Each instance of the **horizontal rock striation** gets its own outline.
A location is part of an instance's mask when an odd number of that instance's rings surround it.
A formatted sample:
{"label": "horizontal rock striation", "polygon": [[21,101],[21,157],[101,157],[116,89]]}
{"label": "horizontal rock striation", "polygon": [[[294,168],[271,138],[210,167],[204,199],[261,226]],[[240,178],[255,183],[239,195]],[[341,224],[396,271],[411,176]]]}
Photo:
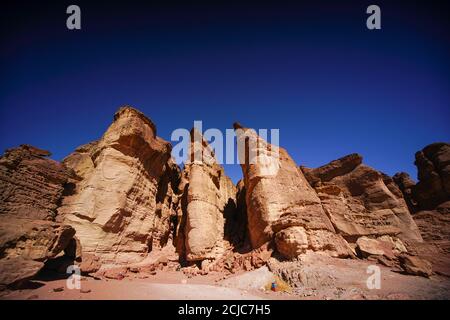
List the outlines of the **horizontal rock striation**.
{"label": "horizontal rock striation", "polygon": [[55,222],[58,207],[66,184],[71,175],[69,171],[62,164],[48,158],[50,152],[27,145],[22,145],[17,148],[7,150],[0,160],[0,288],[3,288],[20,284],[36,275],[44,266],[47,261],[54,258],[65,250],[74,240],[75,231],[72,227]]}

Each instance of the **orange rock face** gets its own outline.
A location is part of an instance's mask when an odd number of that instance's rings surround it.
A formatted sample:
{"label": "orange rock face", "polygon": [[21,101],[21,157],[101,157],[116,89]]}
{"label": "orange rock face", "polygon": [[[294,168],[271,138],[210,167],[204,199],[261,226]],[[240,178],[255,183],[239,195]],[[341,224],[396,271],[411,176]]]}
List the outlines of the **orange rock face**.
{"label": "orange rock face", "polygon": [[32,277],[44,267],[44,263],[55,257],[66,249],[73,239],[75,231],[72,227],[55,222],[57,214],[56,210],[63,195],[64,187],[70,176],[69,172],[62,164],[47,158],[51,153],[28,145],[23,145],[18,148],[7,150],[0,160],[0,288],[17,284]]}
{"label": "orange rock face", "polygon": [[[350,250],[341,236],[336,234],[334,227],[322,208],[321,201],[300,170],[285,150],[269,144],[252,130],[235,125],[238,143],[245,146],[245,140],[253,142],[247,144],[246,154],[255,156],[252,160],[248,155],[241,164],[245,182],[249,234],[253,248],[257,248],[275,237],[278,250],[287,257],[291,258],[302,251],[302,248],[318,251],[328,251],[331,255],[342,256],[350,256]],[[336,247],[330,244],[338,244]],[[303,228],[307,233],[303,232]]]}
{"label": "orange rock face", "polygon": [[395,235],[402,239],[421,241],[421,236],[417,226],[411,216],[401,192],[391,178],[361,163],[363,158],[356,154],[352,154],[315,169],[302,168],[306,176],[317,192],[325,211],[330,218],[337,232],[353,243],[358,237],[365,236]]}
{"label": "orange rock face", "polygon": [[450,145],[445,143],[434,143],[415,154],[419,180],[417,184],[404,173],[390,177],[364,164],[360,155],[352,154],[315,169],[298,167],[285,149],[270,144],[252,130],[235,124],[243,179],[235,186],[216,159],[210,146],[197,131],[192,130],[189,157],[182,171],[171,157],[171,144],[156,135],[156,126],[144,114],[127,105],[118,110],[111,125],[100,139],[79,147],[61,162],[48,159],[49,152],[27,145],[6,151],[0,159],[0,289],[17,285],[33,277],[43,268],[61,271],[70,263],[79,265],[83,273],[95,273],[106,278],[123,279],[129,272],[154,274],[158,270],[176,270],[183,266],[185,273],[203,274],[213,271],[229,273],[251,270],[272,263],[288,281],[298,282],[300,264],[310,261],[334,261],[331,257],[348,258],[357,256],[411,274],[429,277],[435,273],[450,275],[449,240],[450,191],[449,187]]}
{"label": "orange rock face", "polygon": [[138,111],[130,107],[123,107],[114,115],[114,121],[99,141],[79,148],[63,162],[78,174],[79,178],[73,193],[65,198],[58,214],[64,217],[64,221],[75,228],[84,252],[98,256],[102,263],[123,264],[142,261],[150,250],[164,246],[170,235],[170,219],[175,215],[170,199],[173,195],[172,176],[178,174],[170,161],[171,144],[156,136],[156,127],[148,118]]}
{"label": "orange rock face", "polygon": [[414,218],[426,243],[422,244],[415,244],[418,254],[432,262],[433,268],[436,272],[450,276],[450,202],[450,145],[447,143],[434,143],[417,152],[415,156],[415,163],[417,167],[419,180],[417,184],[404,174],[396,174],[396,181],[403,193],[405,198],[410,203]]}
{"label": "orange rock face", "polygon": [[226,220],[236,209],[236,188],[232,182],[225,174],[223,167],[218,164],[210,147],[198,131],[194,130],[191,133],[191,142],[189,156],[182,173],[182,180],[179,188],[183,193],[183,202],[180,207],[183,221],[183,225],[180,237],[181,244],[183,248],[181,253],[187,261],[201,261],[206,259],[214,260],[222,256],[230,245],[225,239],[225,228]]}

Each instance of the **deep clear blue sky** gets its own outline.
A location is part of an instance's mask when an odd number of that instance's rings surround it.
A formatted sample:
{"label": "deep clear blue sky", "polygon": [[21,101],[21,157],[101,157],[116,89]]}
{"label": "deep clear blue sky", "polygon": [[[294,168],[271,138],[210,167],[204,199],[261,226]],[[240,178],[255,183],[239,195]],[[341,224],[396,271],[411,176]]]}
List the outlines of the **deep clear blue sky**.
{"label": "deep clear blue sky", "polygon": [[[365,163],[392,175],[399,171],[407,171],[415,178],[414,153],[430,143],[450,140],[450,69],[449,4],[437,1],[338,1],[325,1],[256,3],[206,1],[215,5],[169,3],[156,5],[146,2],[118,1],[113,4],[75,1],[33,2],[11,1],[1,7],[0,96],[0,150],[27,143],[52,151],[54,159],[62,159],[77,146],[99,138],[111,122],[113,114],[121,104],[130,104],[141,110],[157,124],[158,135],[168,140],[173,129],[192,128],[194,120],[203,120],[205,128],[229,129],[236,120],[252,128],[280,128],[280,145],[285,147],[298,164],[315,167],[352,152],[362,153]],[[82,31],[68,31],[65,26],[67,5],[77,3],[82,9]],[[370,31],[365,27],[367,5],[377,3],[382,9],[382,30]],[[241,177],[240,166],[226,166],[227,172],[235,182]]]}

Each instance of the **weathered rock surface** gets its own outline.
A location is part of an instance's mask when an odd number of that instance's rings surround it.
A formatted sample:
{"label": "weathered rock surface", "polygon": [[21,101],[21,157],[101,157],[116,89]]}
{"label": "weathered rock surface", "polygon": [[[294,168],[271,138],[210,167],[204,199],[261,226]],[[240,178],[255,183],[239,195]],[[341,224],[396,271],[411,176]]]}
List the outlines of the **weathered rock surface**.
{"label": "weathered rock surface", "polygon": [[357,247],[357,251],[359,252],[362,257],[367,257],[371,255],[376,255],[385,256],[390,259],[394,259],[393,244],[387,241],[380,240],[376,239],[372,239],[364,236],[357,239],[356,243]]}
{"label": "weathered rock surface", "polygon": [[48,159],[50,152],[33,147],[29,145],[21,145],[20,147],[6,150],[4,155],[0,159],[0,215],[11,214],[15,217],[19,217],[32,219],[51,220],[55,219],[58,206],[64,191],[64,186],[69,177],[69,172],[63,165],[56,161]]}
{"label": "weathered rock surface", "polygon": [[45,261],[50,258],[54,257],[66,248],[75,234],[75,230],[72,227],[48,221],[20,219],[2,216],[0,221],[2,227],[0,235],[0,245],[2,258],[17,257],[39,261]]}
{"label": "weathered rock surface", "polygon": [[407,173],[403,172],[400,172],[395,174],[392,178],[395,183],[396,183],[403,195],[406,202],[411,213],[413,213],[417,211],[417,203],[413,196],[413,189],[416,183],[415,182]]}
{"label": "weathered rock surface", "polygon": [[14,218],[10,216],[0,216],[0,223],[1,227],[0,234],[0,272],[3,276],[0,282],[0,286],[5,286],[14,284],[19,281],[27,280],[38,273],[44,267],[44,263],[62,253],[69,244],[75,234],[75,230],[71,227],[67,225],[63,225],[49,221]]}
{"label": "weathered rock surface", "polygon": [[53,222],[56,217],[56,211],[62,196],[65,185],[70,176],[69,171],[61,164],[48,158],[49,152],[27,145],[23,145],[18,148],[7,150],[0,160],[0,287],[4,287],[17,284],[31,278],[44,267],[44,263],[62,253],[69,245],[73,239],[75,231],[72,227]]}
{"label": "weathered rock surface", "polygon": [[433,274],[432,267],[431,263],[427,261],[416,256],[403,255],[401,256],[400,257],[400,262],[404,270],[407,274],[429,277]]}
{"label": "weathered rock surface", "polygon": [[343,258],[352,256],[352,251],[347,242],[342,237],[327,230],[306,230],[302,227],[295,226],[293,227],[289,227],[280,231],[275,234],[275,241],[277,249],[284,257],[292,259],[303,253],[310,251],[326,253],[330,256],[335,257],[341,257]]}
{"label": "weathered rock surface", "polygon": [[[171,157],[171,144],[156,136],[156,126],[139,111],[127,106],[119,109],[112,124],[100,139],[79,147],[60,163],[48,158],[49,152],[27,145],[8,150],[0,159],[0,288],[11,287],[33,278],[41,269],[63,271],[69,264],[77,263],[83,273],[113,279],[154,275],[159,270],[178,270],[182,265],[184,274],[204,274],[215,271],[230,273],[253,270],[268,264],[271,271],[295,286],[335,286],[338,273],[329,270],[328,261],[340,265],[331,257],[361,257],[405,273],[427,277],[435,274],[450,276],[450,199],[449,195],[450,145],[446,143],[431,144],[415,155],[419,181],[416,185],[407,174],[399,173],[392,178],[363,164],[361,155],[352,154],[315,169],[299,168],[284,149],[269,144],[252,130],[235,124],[243,177],[236,187],[217,162],[211,148],[198,131],[193,130],[188,161],[181,172]],[[346,276],[350,277],[351,269],[345,261]],[[315,266],[316,262],[322,265],[319,271]],[[422,242],[419,227],[426,242]],[[414,212],[414,221],[408,211]]]}
{"label": "weathered rock surface", "polygon": [[0,290],[4,289],[8,286],[20,285],[24,281],[31,279],[45,266],[43,262],[26,259],[19,257],[13,257],[15,258],[0,259]]}
{"label": "weathered rock surface", "polygon": [[187,261],[201,261],[206,259],[214,260],[220,257],[230,247],[230,243],[225,240],[225,234],[226,218],[231,219],[236,210],[236,188],[232,182],[225,174],[223,167],[217,163],[213,152],[199,131],[192,129],[191,134],[191,140],[189,156],[182,173],[180,188],[183,192],[181,209],[184,220],[181,241],[184,241],[184,255]]}
{"label": "weathered rock surface", "polygon": [[62,205],[58,211],[65,221],[76,229],[84,253],[92,254],[98,257],[101,263],[123,264],[142,261],[150,250],[158,248],[166,243],[170,235],[170,220],[174,214],[171,201],[173,176],[176,176],[176,168],[170,162],[171,144],[156,136],[156,126],[140,112],[127,106],[119,109],[114,117],[114,121],[99,141],[80,147],[62,162],[77,173],[79,181],[74,181],[75,186],[71,194],[65,197]]}
{"label": "weathered rock surface", "polygon": [[[255,133],[253,129],[243,128],[240,124],[234,124],[238,141],[238,149],[245,183],[249,234],[253,248],[257,248],[266,242],[271,241],[274,236],[279,251],[290,259],[298,252],[302,251],[306,244],[304,234],[294,227],[301,227],[307,231],[312,243],[308,247],[313,250],[330,251],[337,249],[331,244],[340,243],[345,247],[345,240],[336,234],[333,226],[324,211],[317,195],[295,163],[285,149],[269,144]],[[335,252],[334,254],[341,256],[351,254],[349,248],[346,252]]]}
{"label": "weathered rock surface", "polygon": [[399,173],[394,176],[396,182],[402,191],[405,198],[411,205],[411,211],[414,212],[413,217],[420,230],[425,243],[413,243],[414,251],[420,258],[424,258],[432,263],[434,271],[439,274],[450,276],[450,195],[449,191],[450,179],[450,145],[447,143],[435,143],[427,146],[415,154],[415,164],[418,170],[418,178],[419,182],[416,185],[405,173]]}
{"label": "weathered rock surface", "polygon": [[290,258],[294,258],[302,253],[306,252],[308,246],[308,237],[306,231],[303,227],[294,226],[282,230],[275,235],[275,241],[277,249],[283,256]]}
{"label": "weathered rock surface", "polygon": [[369,236],[393,235],[403,239],[421,241],[421,236],[417,227],[409,212],[400,190],[390,177],[362,164],[362,157],[356,154],[352,154],[315,169],[302,168],[308,180],[318,193],[324,210],[330,218],[337,232],[341,234],[350,241],[354,241],[361,236]]}
{"label": "weathered rock surface", "polygon": [[386,267],[381,265],[379,269],[382,275],[379,290],[371,286],[376,284],[370,276],[373,272],[374,262],[366,260],[346,259],[338,259],[321,254],[313,253],[299,255],[298,261],[279,261],[273,258],[269,259],[268,264],[269,270],[293,287],[293,294],[304,299],[335,299],[339,300],[358,299],[448,299],[450,284],[447,278],[439,277],[431,280],[426,277],[414,277],[403,270],[393,271]]}
{"label": "weathered rock surface", "polygon": [[419,182],[413,188],[413,197],[417,202],[420,210],[433,209],[440,204],[446,201],[450,201],[450,144],[446,143],[435,143],[427,146],[422,150],[416,153],[415,158],[416,158],[415,163],[418,170],[418,178]]}

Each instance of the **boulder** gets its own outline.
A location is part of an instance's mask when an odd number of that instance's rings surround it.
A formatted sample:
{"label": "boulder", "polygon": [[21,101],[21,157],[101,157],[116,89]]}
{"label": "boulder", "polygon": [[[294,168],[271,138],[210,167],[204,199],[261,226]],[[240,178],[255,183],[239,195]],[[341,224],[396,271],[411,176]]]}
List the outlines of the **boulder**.
{"label": "boulder", "polygon": [[385,256],[390,259],[394,258],[393,246],[390,242],[377,239],[372,239],[364,236],[359,238],[356,242],[357,247],[357,251],[361,256],[366,258],[372,255],[379,256]]}
{"label": "boulder", "polygon": [[6,258],[0,259],[0,290],[6,289],[7,287],[16,286],[20,286],[24,282],[28,280],[33,278],[43,267],[44,263],[39,261],[35,261],[30,259],[25,259],[19,256],[18,257]]}
{"label": "boulder", "polygon": [[433,274],[432,270],[432,266],[430,262],[427,261],[416,256],[414,256],[404,255],[400,257],[400,261],[401,265],[406,273],[408,274],[426,277],[428,278]]}
{"label": "boulder", "polygon": [[17,218],[8,215],[0,217],[0,272],[3,276],[1,285],[11,285],[20,280],[28,280],[44,267],[44,263],[62,253],[69,244],[75,234],[75,230],[71,227],[67,225],[63,225],[49,221]]}

